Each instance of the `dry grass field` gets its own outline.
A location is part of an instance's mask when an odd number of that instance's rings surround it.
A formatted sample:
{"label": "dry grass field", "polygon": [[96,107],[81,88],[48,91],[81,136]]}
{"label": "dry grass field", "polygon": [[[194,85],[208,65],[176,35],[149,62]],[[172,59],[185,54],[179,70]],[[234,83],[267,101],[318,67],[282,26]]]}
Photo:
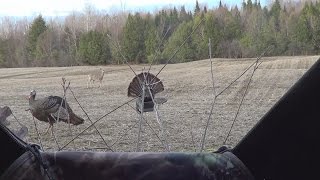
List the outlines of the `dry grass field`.
{"label": "dry grass field", "polygon": [[[101,88],[86,88],[87,74],[100,68],[86,66],[50,68],[22,68],[0,69],[0,106],[8,105],[15,115],[30,130],[26,141],[38,143],[38,138],[35,128],[34,122],[30,113],[25,111],[28,107],[27,97],[32,89],[37,90],[37,98],[53,95],[63,96],[63,90],[61,86],[61,77],[65,77],[68,81],[77,98],[91,119],[94,121],[130,99],[126,96],[128,86],[134,76],[133,72],[125,65],[118,66],[102,66],[106,73]],[[168,98],[167,102],[159,107],[159,113],[167,132],[168,141],[172,151],[190,151],[199,150],[200,143],[210,111],[211,104],[213,100],[213,93],[209,59],[194,62],[179,64],[169,64],[159,75],[165,86],[165,90],[156,96]],[[310,67],[319,57],[315,56],[302,57],[278,57],[262,58],[262,63],[256,71],[254,75],[227,144],[235,145],[279,99]],[[217,98],[208,130],[205,147],[208,150],[221,146],[225,138],[234,118],[252,71],[251,69],[227,90]],[[136,124],[139,120],[139,116],[130,105],[135,107],[135,100],[129,104],[125,105],[96,123],[97,127],[108,144],[116,151],[135,151],[138,132],[138,125],[134,126],[130,131],[126,132],[128,128]],[[223,59],[213,59],[213,69],[217,94],[246,69],[256,59],[243,59],[239,60]],[[70,91],[67,91],[67,100],[75,112],[86,120],[84,124],[77,126],[71,126],[71,133],[67,124],[60,122],[55,124],[54,131],[60,146],[66,143],[74,136],[90,125],[90,122],[75,100]],[[154,132],[159,135],[159,126],[156,121],[155,112],[148,112],[144,117],[152,129],[144,122],[142,126],[142,140],[141,145],[142,151],[165,151]],[[64,149],[93,150],[104,151],[106,146],[94,128],[90,128]],[[49,133],[40,137],[45,150],[57,150],[57,146],[52,137]],[[41,134],[47,129],[48,123],[36,121]],[[8,127],[16,130],[19,126],[10,115],[9,120],[12,124]],[[140,72],[146,65],[133,65],[135,72]],[[152,66],[151,72],[156,74],[162,65]]]}

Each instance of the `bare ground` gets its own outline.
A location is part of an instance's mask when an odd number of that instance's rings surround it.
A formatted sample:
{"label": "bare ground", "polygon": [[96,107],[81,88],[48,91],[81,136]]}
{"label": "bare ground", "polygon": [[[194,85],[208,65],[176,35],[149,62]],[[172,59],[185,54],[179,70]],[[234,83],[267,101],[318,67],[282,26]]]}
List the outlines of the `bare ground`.
{"label": "bare ground", "polygon": [[[0,69],[0,106],[8,105],[15,115],[23,124],[29,128],[29,133],[26,140],[29,142],[40,143],[31,114],[24,110],[28,108],[27,97],[32,89],[37,90],[37,97],[56,95],[62,96],[61,77],[64,77],[71,82],[71,87],[80,103],[88,114],[91,120],[95,121],[101,117],[129,100],[127,96],[127,87],[134,76],[133,72],[125,65],[119,66],[107,66],[101,67],[106,71],[102,88],[86,88],[87,74],[99,68],[97,67],[82,66],[76,67],[44,68],[22,68]],[[190,151],[199,150],[200,144],[213,99],[213,92],[209,59],[194,62],[168,65],[159,75],[165,86],[165,90],[156,97],[166,97],[169,101],[159,107],[159,113],[164,126],[167,132],[168,142],[172,151]],[[234,126],[226,144],[234,146],[280,98],[310,67],[319,57],[315,56],[299,57],[278,57],[262,58],[262,63],[256,71],[254,75]],[[247,73],[216,99],[206,138],[205,149],[210,150],[222,145],[234,118],[252,72],[251,68]],[[138,126],[139,116],[132,107],[135,107],[135,100],[127,105],[125,105],[97,122],[96,126],[109,146],[115,151],[135,151],[138,133]],[[244,71],[256,59],[243,59],[239,60],[223,59],[213,59],[214,80],[217,93],[221,92],[224,88]],[[162,137],[156,119],[155,112],[144,113],[146,121],[142,125],[142,134],[141,151],[164,151],[164,147],[157,136]],[[71,126],[71,133],[68,124],[61,122],[55,124],[54,131],[60,146],[65,144],[91,124],[88,119],[75,100],[70,91],[67,91],[67,99],[74,111],[86,120],[84,124],[77,126]],[[94,128],[89,128],[72,143],[65,148],[69,150],[95,150],[104,151],[106,146]],[[57,150],[57,146],[51,135],[41,135],[41,140],[45,150]],[[46,130],[48,124],[36,120],[37,126],[41,134]],[[17,129],[19,126],[11,116],[9,120],[11,129]],[[134,69],[138,74],[146,65],[134,65]],[[151,72],[156,74],[163,65],[152,66]],[[133,128],[126,132],[129,127]]]}

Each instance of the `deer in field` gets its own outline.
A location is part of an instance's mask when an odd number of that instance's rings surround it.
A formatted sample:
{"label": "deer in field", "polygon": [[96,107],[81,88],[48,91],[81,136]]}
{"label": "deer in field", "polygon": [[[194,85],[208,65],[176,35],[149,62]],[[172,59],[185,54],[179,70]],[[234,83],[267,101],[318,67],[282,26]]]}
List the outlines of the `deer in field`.
{"label": "deer in field", "polygon": [[89,74],[88,77],[87,88],[89,88],[92,81],[92,85],[93,85],[95,81],[99,81],[99,88],[101,87],[103,78],[104,76],[105,71],[104,70],[100,68],[100,70]]}

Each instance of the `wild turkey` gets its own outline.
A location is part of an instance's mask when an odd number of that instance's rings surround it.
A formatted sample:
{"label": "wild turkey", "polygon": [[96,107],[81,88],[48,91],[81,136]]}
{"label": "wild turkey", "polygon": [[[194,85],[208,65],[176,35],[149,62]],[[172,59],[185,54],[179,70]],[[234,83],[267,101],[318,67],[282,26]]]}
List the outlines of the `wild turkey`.
{"label": "wild turkey", "polygon": [[[144,101],[143,99],[144,104],[144,108],[143,110],[144,112],[153,111],[154,103],[152,99],[153,98],[156,103],[159,102],[154,96],[158,93],[163,91],[164,90],[164,86],[162,82],[159,78],[152,74],[147,72],[142,72],[133,78],[128,88],[128,96],[131,97],[138,97],[136,105],[137,105],[137,109],[140,113],[141,112],[140,107],[140,103],[142,102],[141,98],[143,93],[143,86],[144,88]],[[162,98],[161,102],[165,102],[167,100],[162,100],[165,98]],[[150,87],[150,92],[149,90]]]}
{"label": "wild turkey", "polygon": [[63,98],[56,96],[50,96],[40,99],[36,100],[35,98],[36,94],[36,90],[32,90],[29,97],[29,109],[33,116],[37,119],[41,121],[47,122],[50,124],[46,132],[45,131],[45,135],[51,127],[52,130],[53,124],[57,121],[62,121],[66,123],[70,123],[74,125],[78,125],[83,123],[84,121],[85,120],[73,113],[72,109],[70,107],[67,102],[64,102]]}

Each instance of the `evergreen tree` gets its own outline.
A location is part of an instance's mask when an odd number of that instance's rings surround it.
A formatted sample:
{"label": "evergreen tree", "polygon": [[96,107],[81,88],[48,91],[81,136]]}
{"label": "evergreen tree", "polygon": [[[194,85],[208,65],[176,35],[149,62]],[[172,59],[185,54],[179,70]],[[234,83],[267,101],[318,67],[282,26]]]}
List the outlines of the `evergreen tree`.
{"label": "evergreen tree", "polygon": [[41,66],[52,66],[57,64],[53,61],[57,61],[59,59],[58,52],[59,51],[57,43],[58,42],[58,38],[56,33],[54,32],[52,28],[48,29],[39,35],[36,46],[35,57],[36,57],[33,63],[34,65]]}
{"label": "evergreen tree", "polygon": [[93,65],[103,64],[107,64],[111,62],[111,58],[112,58],[110,50],[110,47],[106,37],[101,33],[96,31],[89,31],[88,33],[84,33],[80,38],[79,49],[78,54],[79,52],[79,56],[83,63]]}
{"label": "evergreen tree", "polygon": [[206,6],[204,6],[204,13],[208,13],[206,12],[208,11]]}
{"label": "evergreen tree", "polygon": [[0,38],[0,67],[5,67],[5,63],[7,60],[6,55],[7,57],[7,53],[6,48],[7,44],[6,41]]}
{"label": "evergreen tree", "polygon": [[158,49],[160,41],[159,33],[157,31],[153,18],[149,15],[146,20],[146,27],[145,25],[146,35],[145,40],[146,54],[148,62],[155,61],[158,59],[153,59],[160,54],[161,53],[156,51],[162,51]]}
{"label": "evergreen tree", "polygon": [[[173,62],[182,62],[197,59],[208,58],[208,41],[210,37],[215,57],[254,57],[273,43],[275,47],[270,55],[311,55],[320,53],[320,2],[307,0],[303,3],[298,4],[280,0],[273,0],[271,5],[261,7],[260,0],[242,0],[242,8],[233,7],[228,9],[220,0],[217,8],[210,9],[206,7],[201,9],[198,0],[196,0],[195,7],[191,11],[182,6],[178,9],[175,7],[164,9],[154,14],[130,14],[129,16],[124,12],[112,15],[91,12],[85,16],[78,14],[73,14],[62,20],[52,20],[47,24],[41,15],[36,17],[28,27],[28,20],[12,20],[5,18],[1,21],[0,60],[0,67],[11,67],[37,65],[54,66],[58,65],[81,64],[81,61],[88,64],[110,63],[112,58],[108,51],[112,52],[113,57],[121,57],[120,52],[131,62],[142,63],[147,62],[155,58],[159,46],[159,53],[165,57],[159,57],[163,60],[171,55],[188,32],[192,29],[203,19],[205,20],[194,33],[190,39],[177,55],[178,59],[174,59]],[[113,37],[120,42],[120,51],[114,46],[110,49],[107,40],[104,35],[109,31]],[[86,32],[88,26],[93,32]],[[100,58],[110,56],[110,58]],[[89,20],[92,22],[84,23]]]}
{"label": "evergreen tree", "polygon": [[245,10],[247,6],[246,2],[247,1],[243,0],[242,5],[243,10]]}
{"label": "evergreen tree", "polygon": [[200,7],[198,1],[199,0],[196,0],[196,4],[194,12],[195,15],[199,14],[201,10],[200,11]]}
{"label": "evergreen tree", "polygon": [[248,14],[247,15],[246,20],[244,25],[243,26],[243,31],[241,35],[240,41],[242,46],[242,51],[243,56],[248,57],[255,57],[258,52],[262,52],[268,45],[265,45],[264,42],[268,42],[269,44],[272,39],[273,39],[274,35],[270,30],[270,26],[269,26],[267,17],[263,10],[256,8],[255,8]]}
{"label": "evergreen tree", "polygon": [[270,16],[272,16],[279,17],[281,9],[281,6],[279,0],[275,0],[275,1],[272,5],[270,12]]}
{"label": "evergreen tree", "polygon": [[319,10],[317,9],[311,4],[306,3],[299,17],[295,30],[295,34],[296,38],[300,44],[301,47],[303,51],[301,52],[305,55],[306,55],[319,51],[320,46],[319,48],[320,32],[320,23]]}
{"label": "evergreen tree", "polygon": [[253,8],[253,4],[251,0],[248,0],[247,3],[246,7],[249,12],[251,12]]}
{"label": "evergreen tree", "polygon": [[[209,14],[210,13],[204,14],[202,14],[199,16],[194,17],[193,23],[193,27],[195,27],[198,25],[199,25],[197,29],[195,31],[192,36],[192,42],[195,48],[195,50],[194,48],[195,59],[204,59],[208,57],[208,47],[207,49],[208,40],[206,34],[207,30],[206,23],[207,22],[205,17],[211,16],[210,15],[206,15]],[[203,20],[204,20],[204,22],[200,22]]]}
{"label": "evergreen tree", "polygon": [[179,16],[180,22],[192,20],[192,16],[189,15],[186,11],[184,6],[181,6],[180,13],[179,11]]}
{"label": "evergreen tree", "polygon": [[179,25],[179,20],[178,13],[175,7],[173,10],[171,10],[168,18],[170,26],[174,29]]}
{"label": "evergreen tree", "polygon": [[[170,38],[168,42],[165,47],[163,54],[163,62],[167,61],[170,58],[174,55],[174,52],[178,50],[177,54],[175,56],[171,62],[177,63],[179,62],[183,62],[192,61],[196,59],[196,56],[194,52],[195,46],[192,40],[193,39],[188,36],[191,34],[192,30],[193,22],[183,22],[183,23],[179,25],[179,26]],[[182,45],[184,41],[186,41],[184,45],[179,49],[177,48]]]}
{"label": "evergreen tree", "polygon": [[32,23],[30,27],[30,29],[28,33],[27,42],[27,50],[30,60],[34,59],[36,56],[36,48],[38,39],[41,34],[47,30],[47,28],[46,23],[41,15],[39,15]]}
{"label": "evergreen tree", "polygon": [[280,27],[280,21],[279,19],[281,11],[281,6],[279,0],[275,0],[275,1],[272,6],[270,12],[271,21],[272,19],[273,23],[272,23],[274,28],[276,32],[279,32],[281,30]]}
{"label": "evergreen tree", "polygon": [[137,63],[146,62],[145,51],[146,53],[145,42],[145,23],[138,12],[133,16],[129,13],[128,18],[125,26],[123,32],[123,36],[122,45],[124,54],[128,60],[129,61],[133,61]]}

